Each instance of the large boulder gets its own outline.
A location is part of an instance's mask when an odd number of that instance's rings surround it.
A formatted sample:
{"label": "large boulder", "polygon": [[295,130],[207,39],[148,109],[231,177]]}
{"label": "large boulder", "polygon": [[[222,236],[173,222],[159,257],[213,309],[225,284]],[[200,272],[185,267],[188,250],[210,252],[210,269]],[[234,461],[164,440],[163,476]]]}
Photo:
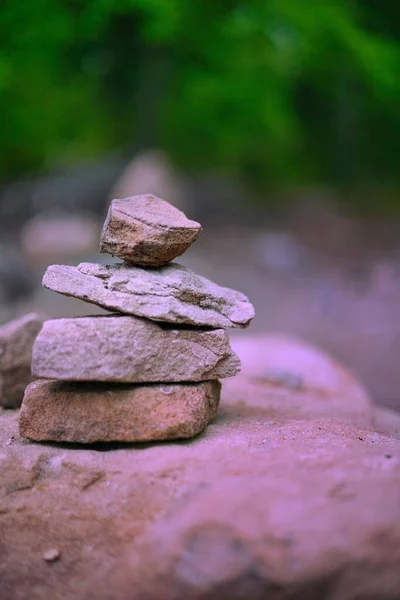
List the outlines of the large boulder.
{"label": "large boulder", "polygon": [[[350,443],[354,455],[339,450],[338,441],[342,434],[348,445],[352,436],[359,438],[359,432],[350,428],[344,431],[326,422],[314,422],[274,430],[264,443],[268,448],[268,468],[261,474],[254,474],[254,467],[238,468],[236,473],[207,484],[175,505],[170,514],[150,527],[114,570],[117,582],[109,589],[121,589],[120,598],[178,600],[182,598],[190,600],[276,599],[333,600],[372,598],[398,598],[400,591],[400,483],[394,479],[400,473],[398,447],[391,477],[385,472],[387,463],[394,459],[391,453],[375,454],[378,468],[371,469],[368,449]],[[319,431],[324,431],[324,442],[331,448],[322,448]],[[253,449],[261,440],[253,429]]]}
{"label": "large boulder", "polygon": [[33,344],[42,327],[45,319],[36,313],[30,313],[0,327],[0,405],[9,408],[16,408],[21,404],[26,386],[32,381],[31,368],[32,352]]}
{"label": "large boulder", "polygon": [[[59,596],[66,600],[181,600],[260,600],[399,600],[400,588],[400,439],[374,432],[374,407],[360,383],[347,371],[317,349],[285,337],[287,352],[292,341],[297,361],[285,363],[277,342],[275,355],[281,354],[280,364],[262,360],[273,355],[273,338],[265,335],[263,342],[245,338],[234,344],[244,364],[243,378],[251,362],[243,348],[275,381],[247,390],[240,375],[225,390],[219,413],[204,433],[191,441],[157,444],[74,446],[31,443],[19,438],[17,413],[0,412],[0,568],[1,594],[8,600],[36,600]],[[395,424],[387,412],[379,423],[387,429]],[[368,417],[362,426],[362,406]]]}
{"label": "large boulder", "polygon": [[231,341],[232,346],[240,358],[242,366],[240,374],[231,382],[227,382],[223,389],[224,402],[231,405],[240,405],[250,413],[259,413],[285,416],[289,414],[294,418],[332,417],[363,427],[372,427],[375,413],[375,407],[366,389],[354,375],[329,355],[317,347],[288,335],[279,334],[235,336]]}

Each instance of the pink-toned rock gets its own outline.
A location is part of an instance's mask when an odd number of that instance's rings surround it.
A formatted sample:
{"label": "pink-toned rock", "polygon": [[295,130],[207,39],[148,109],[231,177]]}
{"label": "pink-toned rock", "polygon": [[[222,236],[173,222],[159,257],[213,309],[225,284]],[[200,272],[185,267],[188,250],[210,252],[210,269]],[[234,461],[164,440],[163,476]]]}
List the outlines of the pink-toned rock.
{"label": "pink-toned rock", "polygon": [[224,385],[222,394],[225,405],[237,406],[248,414],[259,414],[298,418],[331,417],[379,432],[400,439],[400,413],[374,405],[367,390],[356,376],[320,348],[288,335],[272,334],[247,335],[243,337],[233,337],[231,344],[241,360],[241,371],[233,382],[227,380]]}
{"label": "pink-toned rock", "polygon": [[[9,600],[60,597],[64,600],[191,599],[237,599],[267,598],[272,588],[278,600],[322,599],[329,589],[332,600],[397,600],[400,594],[399,554],[400,550],[400,441],[330,419],[292,421],[290,416],[257,413],[251,417],[243,407],[226,407],[200,437],[182,443],[88,448],[36,444],[23,441],[18,434],[17,414],[0,412],[0,577],[2,595]],[[49,569],[42,556],[50,548],[57,548],[63,558]]]}
{"label": "pink-toned rock", "polygon": [[374,427],[375,408],[367,391],[358,379],[348,370],[319,348],[288,335],[274,334],[261,334],[234,338],[230,342],[241,360],[242,370],[233,383],[228,381],[223,390],[223,397],[226,403],[245,406],[248,412],[286,416],[290,414],[292,418],[331,417],[350,422],[362,427]]}
{"label": "pink-toned rock", "polygon": [[240,362],[231,349],[226,331],[222,329],[204,330],[185,328],[174,329],[169,326],[134,317],[105,315],[101,316],[51,320],[46,322],[34,345],[32,361],[32,372],[37,378],[54,379],[68,381],[100,381],[133,383],[146,382],[177,382],[200,381],[234,376],[240,370]]}
{"label": "pink-toned rock", "polygon": [[[287,390],[271,402],[260,386],[247,391],[240,376],[234,379],[241,385],[224,396],[218,415],[201,436],[184,442],[79,448],[26,442],[19,437],[17,414],[7,411],[0,412],[0,569],[1,593],[8,600],[55,598],[66,600],[182,600],[255,600],[269,598],[281,600],[398,600],[400,593],[400,440],[353,425],[361,419],[361,407],[372,409],[367,395],[355,402],[363,388],[345,369],[315,348],[305,345],[303,360],[299,341],[295,342],[306,388],[299,396],[299,371],[283,376],[284,365],[275,363],[274,381],[269,388],[270,398],[276,390]],[[240,341],[262,368],[262,348],[257,344],[250,353],[251,337]],[[52,547],[61,552],[61,560],[49,566],[42,557]],[[389,427],[392,416],[386,413],[380,424]],[[248,370],[247,355],[237,346]],[[323,377],[319,377],[312,365],[322,368]],[[283,345],[275,351],[284,359]]]}
{"label": "pink-toned rock", "polygon": [[222,327],[246,327],[254,317],[254,309],[248,298],[238,291],[222,287],[196,274],[184,266],[177,263],[172,263],[158,269],[145,269],[124,263],[104,266],[90,263],[81,263],[78,267],[61,265],[53,265],[48,268],[43,279],[44,287],[65,295],[75,297],[110,310],[154,320],[173,323],[217,328]]}
{"label": "pink-toned rock", "polygon": [[43,325],[44,319],[36,313],[30,313],[23,317],[10,322],[0,327],[0,405],[9,408],[15,408],[20,406],[26,386],[32,381],[31,370],[32,347],[37,336]]}
{"label": "pink-toned rock", "polygon": [[279,471],[275,466],[261,476],[246,475],[223,478],[179,504],[165,520],[150,527],[126,560],[122,560],[116,574],[118,586],[126,592],[113,598],[128,598],[133,591],[135,600],[158,598],[165,600],[193,599],[200,600],[242,599],[315,600],[397,599],[400,595],[400,484],[393,478],[389,482],[383,470],[373,472],[348,462],[326,472],[306,473],[295,460],[296,468],[289,464],[294,458],[289,450],[286,465]]}
{"label": "pink-toned rock", "polygon": [[47,550],[43,555],[43,559],[47,562],[53,562],[58,560],[61,556],[61,554],[59,550],[55,548],[54,548]]}
{"label": "pink-toned rock", "polygon": [[100,252],[111,254],[124,260],[140,266],[157,267],[165,265],[185,252],[201,233],[202,229],[200,224],[187,218],[184,213],[167,202],[155,196],[149,194],[120,199],[114,199],[111,203],[101,237]]}
{"label": "pink-toned rock", "polygon": [[49,441],[86,443],[118,441],[123,442],[137,442],[189,438],[198,435],[216,415],[220,396],[220,382],[210,381],[194,384],[149,385],[145,386],[75,383],[38,381],[31,384],[26,390],[20,414],[20,432],[23,437],[38,441]]}

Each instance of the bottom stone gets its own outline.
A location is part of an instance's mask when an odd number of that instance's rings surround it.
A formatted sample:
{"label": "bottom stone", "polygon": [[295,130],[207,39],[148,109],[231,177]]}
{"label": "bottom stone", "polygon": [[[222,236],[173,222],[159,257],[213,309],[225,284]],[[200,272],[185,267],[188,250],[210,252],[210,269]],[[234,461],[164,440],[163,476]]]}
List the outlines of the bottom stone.
{"label": "bottom stone", "polygon": [[219,403],[221,385],[218,380],[187,384],[151,384],[143,385],[99,383],[75,383],[52,381],[36,381],[27,387],[20,413],[20,432],[23,437],[37,441],[73,442],[78,443],[111,442],[139,442],[167,440],[192,437],[200,433],[216,415]]}

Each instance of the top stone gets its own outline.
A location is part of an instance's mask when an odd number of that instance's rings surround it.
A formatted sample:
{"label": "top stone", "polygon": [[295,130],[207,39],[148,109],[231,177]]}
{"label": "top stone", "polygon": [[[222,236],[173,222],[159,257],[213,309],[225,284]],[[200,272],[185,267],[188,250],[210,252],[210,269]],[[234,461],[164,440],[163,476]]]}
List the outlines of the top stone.
{"label": "top stone", "polygon": [[155,267],[164,266],[185,252],[198,237],[203,230],[200,224],[187,218],[184,213],[165,201],[153,195],[141,195],[122,199],[115,199],[111,203],[101,236],[100,251],[120,258],[133,264],[146,267]]}

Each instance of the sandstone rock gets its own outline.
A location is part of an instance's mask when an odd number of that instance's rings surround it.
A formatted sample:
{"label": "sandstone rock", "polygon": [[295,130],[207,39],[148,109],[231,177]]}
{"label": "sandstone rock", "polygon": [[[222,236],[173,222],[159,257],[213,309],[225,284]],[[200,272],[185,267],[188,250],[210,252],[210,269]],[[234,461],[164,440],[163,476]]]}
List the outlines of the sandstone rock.
{"label": "sandstone rock", "polygon": [[20,432],[23,437],[38,441],[47,441],[87,443],[116,441],[125,442],[138,442],[160,440],[167,440],[193,437],[200,433],[215,416],[218,408],[221,387],[219,381],[209,381],[192,384],[149,385],[145,386],[75,383],[37,381],[27,387],[20,413]]}
{"label": "sandstone rock", "polygon": [[254,308],[246,297],[237,291],[222,287],[194,273],[182,265],[173,263],[159,269],[145,269],[125,264],[104,266],[88,263],[81,263],[78,267],[58,265],[49,266],[43,280],[43,286],[62,294],[79,298],[111,310],[159,321],[209,327],[246,327],[254,316]]}
{"label": "sandstone rock", "polygon": [[174,329],[169,326],[142,319],[126,316],[98,316],[67,319],[51,320],[46,322],[34,346],[32,362],[32,371],[35,377],[71,381],[148,382],[178,382],[199,381],[234,376],[240,370],[240,362],[231,349],[228,336],[225,330],[203,330],[184,328]]}
{"label": "sandstone rock", "polygon": [[[244,361],[244,375],[257,375],[257,369],[268,373],[265,384],[247,380],[248,390],[241,375],[232,380],[240,385],[224,395],[218,415],[202,435],[184,442],[131,445],[110,444],[82,449],[75,446],[40,444],[20,440],[17,412],[0,411],[0,567],[1,595],[8,600],[59,598],[66,600],[182,600],[265,600],[398,600],[400,593],[400,441],[344,421],[361,421],[362,406],[368,415],[373,407],[361,384],[350,373],[318,349],[298,341],[271,335],[261,339],[250,336],[234,342]],[[62,558],[49,566],[42,555],[51,548],[58,548]],[[277,340],[274,362],[273,342]],[[252,372],[251,360],[257,363]]]}
{"label": "sandstone rock", "polygon": [[0,396],[0,405],[9,408],[15,408],[20,406],[26,386],[32,381],[31,372],[32,347],[36,337],[43,326],[44,319],[36,313],[31,313],[22,317],[0,327],[0,389],[2,390]]}
{"label": "sandstone rock", "polygon": [[157,267],[165,265],[185,252],[201,233],[202,229],[200,224],[190,220],[179,210],[170,204],[159,198],[149,194],[121,199],[112,200],[101,237],[100,252],[111,254],[136,265],[151,267]]}
{"label": "sandstone rock", "polygon": [[47,562],[53,562],[58,560],[61,556],[61,554],[59,550],[55,548],[53,548],[46,551],[43,555],[43,559]]}
{"label": "sandstone rock", "polygon": [[[190,441],[149,445],[109,445],[83,449],[64,445],[43,445],[20,440],[16,413],[0,412],[0,568],[1,594],[8,600],[59,598],[66,600],[191,599],[253,600],[272,596],[279,600],[362,600],[397,600],[400,594],[399,568],[400,528],[400,441],[330,419],[292,420],[290,407],[286,415],[256,411],[251,416],[243,406],[225,406],[204,434]],[[49,548],[57,548],[63,558],[50,566],[41,557]]]}
{"label": "sandstone rock", "polygon": [[367,390],[354,375],[321,349],[289,335],[271,334],[248,335],[231,339],[231,345],[241,360],[242,370],[233,383],[227,380],[222,393],[225,402],[234,405],[240,404],[251,414],[257,413],[286,416],[289,412],[292,418],[333,417],[366,428],[375,429],[375,408]]}
{"label": "sandstone rock", "polygon": [[[367,476],[368,483],[362,479],[354,466],[346,465],[346,470],[328,471],[325,476],[303,473],[284,467],[280,473],[274,468],[261,476],[246,475],[223,478],[182,503],[162,522],[149,529],[117,571],[122,576],[117,587],[124,589],[128,598],[130,589],[136,600],[159,598],[166,600],[192,599],[201,600],[242,599],[263,600],[269,598],[280,599],[334,600],[398,598],[400,593],[400,523],[400,485],[392,478],[390,482],[384,474],[361,469]],[[381,486],[385,487],[385,498]]]}

